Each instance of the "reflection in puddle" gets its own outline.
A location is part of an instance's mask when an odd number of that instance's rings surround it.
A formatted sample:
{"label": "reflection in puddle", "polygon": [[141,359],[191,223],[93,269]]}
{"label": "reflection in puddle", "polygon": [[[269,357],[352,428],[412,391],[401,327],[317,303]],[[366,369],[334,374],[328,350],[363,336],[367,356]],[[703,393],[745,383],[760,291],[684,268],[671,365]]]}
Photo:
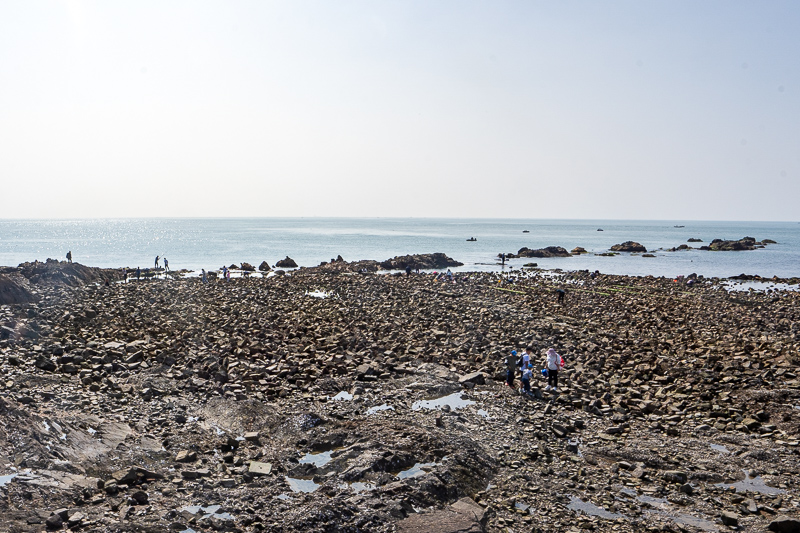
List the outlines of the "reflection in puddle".
{"label": "reflection in puddle", "polygon": [[330,451],[322,452],[316,454],[308,453],[302,458],[299,461],[300,464],[313,464],[318,467],[324,466],[332,460],[332,456],[333,450]]}
{"label": "reflection in puddle", "polygon": [[311,479],[291,478],[287,476],[285,479],[290,488],[294,492],[301,492],[308,493],[316,491],[321,485],[317,484]]}
{"label": "reflection in puddle", "polygon": [[755,492],[767,495],[775,495],[784,493],[785,491],[781,489],[768,486],[759,475],[753,478],[752,479],[746,470],[745,473],[745,478],[741,481],[731,484],[723,483],[715,484],[716,487],[723,488],[727,488],[731,487],[735,488],[736,492]]}
{"label": "reflection in puddle", "polygon": [[398,473],[397,476],[400,479],[404,479],[416,477],[423,475],[430,469],[436,466],[438,463],[418,463],[406,470]]}
{"label": "reflection in puddle", "polygon": [[333,293],[317,290],[310,292],[306,292],[305,295],[323,299],[330,297]]}
{"label": "reflection in puddle", "polygon": [[376,489],[376,485],[372,483],[366,482],[350,482],[346,483],[341,483],[338,488],[346,489],[350,489],[356,493],[360,493],[366,491],[370,491]]}
{"label": "reflection in puddle", "polygon": [[663,505],[669,505],[668,499],[664,498],[658,498],[645,495],[637,496],[637,500],[655,507]]}
{"label": "reflection in puddle", "polygon": [[526,511],[531,508],[530,507],[529,505],[519,502],[515,503],[515,508],[524,512],[525,511]]}
{"label": "reflection in puddle", "polygon": [[579,513],[582,512],[590,516],[593,516],[601,518],[610,519],[623,518],[624,516],[619,513],[612,513],[602,508],[588,502],[585,502],[574,496],[570,496],[570,504],[566,507],[569,509]]}
{"label": "reflection in puddle", "polygon": [[466,399],[462,399],[461,393],[454,393],[440,398],[428,400],[421,400],[413,403],[412,410],[429,409],[438,409],[447,404],[452,409],[459,409],[475,403],[476,402]]}
{"label": "reflection in puddle", "polygon": [[288,494],[284,493],[282,493],[278,495],[277,494],[276,498],[282,500],[290,500],[291,498]]}
{"label": "reflection in puddle", "polygon": [[233,516],[226,512],[219,512],[221,505],[211,505],[207,506],[186,506],[180,509],[183,511],[187,511],[192,514],[204,513],[203,519],[212,518],[210,517],[226,520],[234,520]]}
{"label": "reflection in puddle", "polygon": [[486,410],[482,409],[478,409],[477,412],[477,414],[484,418],[489,418],[489,414]]}
{"label": "reflection in puddle", "polygon": [[740,292],[753,290],[754,291],[780,290],[789,291],[794,291],[798,290],[798,286],[784,283],[780,283],[769,281],[757,281],[727,281],[722,283],[723,287],[729,292]]}
{"label": "reflection in puddle", "polygon": [[382,404],[382,405],[372,407],[367,410],[367,415],[371,415],[377,412],[388,410],[392,410],[393,412],[394,408],[390,405],[386,404]]}
{"label": "reflection in puddle", "polygon": [[8,475],[0,476],[0,487],[4,486],[5,485],[10,482],[13,478],[17,476],[19,474],[12,474]]}
{"label": "reflection in puddle", "polygon": [[723,453],[730,453],[730,449],[729,451],[725,446],[716,444],[710,444],[710,448],[713,450]]}
{"label": "reflection in puddle", "polygon": [[335,395],[332,399],[335,401],[348,401],[353,399],[353,395],[346,391],[342,391]]}

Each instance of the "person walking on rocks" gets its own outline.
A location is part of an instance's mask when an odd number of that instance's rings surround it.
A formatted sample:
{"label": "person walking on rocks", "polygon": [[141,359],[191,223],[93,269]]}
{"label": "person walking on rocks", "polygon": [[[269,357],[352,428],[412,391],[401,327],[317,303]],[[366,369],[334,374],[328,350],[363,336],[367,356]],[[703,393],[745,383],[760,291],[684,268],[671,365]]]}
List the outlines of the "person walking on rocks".
{"label": "person walking on rocks", "polygon": [[205,270],[206,269],[201,269],[201,273],[202,281],[204,284],[207,284],[208,282],[207,274]]}
{"label": "person walking on rocks", "polygon": [[505,359],[506,373],[506,385],[513,388],[514,386],[514,378],[517,368],[517,357],[516,359],[517,352],[513,349],[510,354],[507,355]]}
{"label": "person walking on rocks", "polygon": [[168,260],[165,256],[163,259],[164,264],[164,268],[166,272],[169,272],[169,265]]}
{"label": "person walking on rocks", "polygon": [[155,258],[154,267],[156,269],[160,268],[159,267],[159,262],[160,256],[157,255]]}
{"label": "person walking on rocks", "polygon": [[552,346],[546,353],[544,364],[547,371],[548,384],[545,390],[552,390],[553,392],[557,392],[559,370],[563,367],[564,363],[561,357]]}
{"label": "person walking on rocks", "polygon": [[405,270],[407,277],[410,277],[412,270],[412,269],[410,265],[406,265]]}
{"label": "person walking on rocks", "polygon": [[140,280],[141,271],[140,267],[137,266],[136,273],[135,271],[136,279],[139,280]]}
{"label": "person walking on rocks", "polygon": [[66,260],[67,258],[68,263],[72,263],[72,256],[71,251],[72,250],[68,251],[66,255]]}

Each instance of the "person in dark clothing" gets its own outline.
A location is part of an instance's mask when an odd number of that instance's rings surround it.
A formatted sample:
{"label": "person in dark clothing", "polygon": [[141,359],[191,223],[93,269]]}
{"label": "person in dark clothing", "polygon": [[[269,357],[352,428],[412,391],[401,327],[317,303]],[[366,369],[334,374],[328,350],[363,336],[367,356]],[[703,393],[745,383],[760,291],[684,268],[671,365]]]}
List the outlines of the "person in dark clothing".
{"label": "person in dark clothing", "polygon": [[407,265],[405,269],[405,271],[408,277],[410,277],[411,273],[412,270],[410,265]]}
{"label": "person in dark clothing", "polygon": [[68,251],[66,255],[66,260],[67,258],[68,263],[72,263],[72,256],[71,251]]}
{"label": "person in dark clothing", "polygon": [[514,378],[517,368],[517,357],[516,359],[517,352],[513,349],[510,354],[506,356],[505,362],[506,372],[506,384],[510,387],[514,388]]}
{"label": "person in dark clothing", "polygon": [[563,288],[559,287],[556,291],[557,297],[557,302],[559,303],[563,303],[565,298],[566,292]]}

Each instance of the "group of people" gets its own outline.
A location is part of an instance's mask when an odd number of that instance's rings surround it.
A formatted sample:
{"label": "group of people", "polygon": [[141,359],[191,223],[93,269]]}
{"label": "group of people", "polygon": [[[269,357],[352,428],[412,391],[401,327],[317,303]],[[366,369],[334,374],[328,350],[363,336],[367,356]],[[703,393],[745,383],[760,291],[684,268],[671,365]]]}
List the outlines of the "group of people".
{"label": "group of people", "polygon": [[[533,346],[527,346],[524,350],[522,354],[518,355],[516,350],[512,350],[506,357],[505,361],[506,373],[506,385],[514,389],[515,376],[519,373],[522,386],[520,392],[531,395],[531,382],[533,378],[533,363],[530,361],[533,354]],[[563,368],[565,363],[562,357],[551,347],[546,352],[543,363],[542,376],[547,378],[548,384],[544,391],[558,392],[558,379],[559,371]]]}

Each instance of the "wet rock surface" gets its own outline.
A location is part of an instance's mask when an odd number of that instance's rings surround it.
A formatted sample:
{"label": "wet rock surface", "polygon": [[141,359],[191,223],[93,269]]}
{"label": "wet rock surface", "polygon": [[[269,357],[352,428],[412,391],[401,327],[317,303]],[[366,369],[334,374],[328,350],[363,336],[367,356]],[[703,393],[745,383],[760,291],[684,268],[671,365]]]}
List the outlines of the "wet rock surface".
{"label": "wet rock surface", "polygon": [[399,256],[380,262],[380,268],[387,270],[403,270],[407,267],[414,269],[438,269],[463,266],[463,263],[455,260],[442,253],[434,253],[430,254],[422,254]]}
{"label": "wet rock surface", "polygon": [[[0,515],[5,530],[158,531],[680,531],[793,531],[799,516],[800,381],[797,376],[800,311],[797,292],[728,294],[717,279],[700,279],[690,287],[664,278],[544,273],[519,274],[461,273],[454,282],[435,281],[431,275],[391,276],[328,271],[325,265],[267,278],[239,278],[205,284],[195,278],[75,286],[37,285],[38,301],[0,306],[0,325],[14,332],[0,341]],[[503,385],[506,352],[532,344],[539,365],[545,349],[554,345],[566,360],[556,395],[535,378],[530,397]],[[552,296],[555,286],[569,286],[569,305],[558,304]]]}

